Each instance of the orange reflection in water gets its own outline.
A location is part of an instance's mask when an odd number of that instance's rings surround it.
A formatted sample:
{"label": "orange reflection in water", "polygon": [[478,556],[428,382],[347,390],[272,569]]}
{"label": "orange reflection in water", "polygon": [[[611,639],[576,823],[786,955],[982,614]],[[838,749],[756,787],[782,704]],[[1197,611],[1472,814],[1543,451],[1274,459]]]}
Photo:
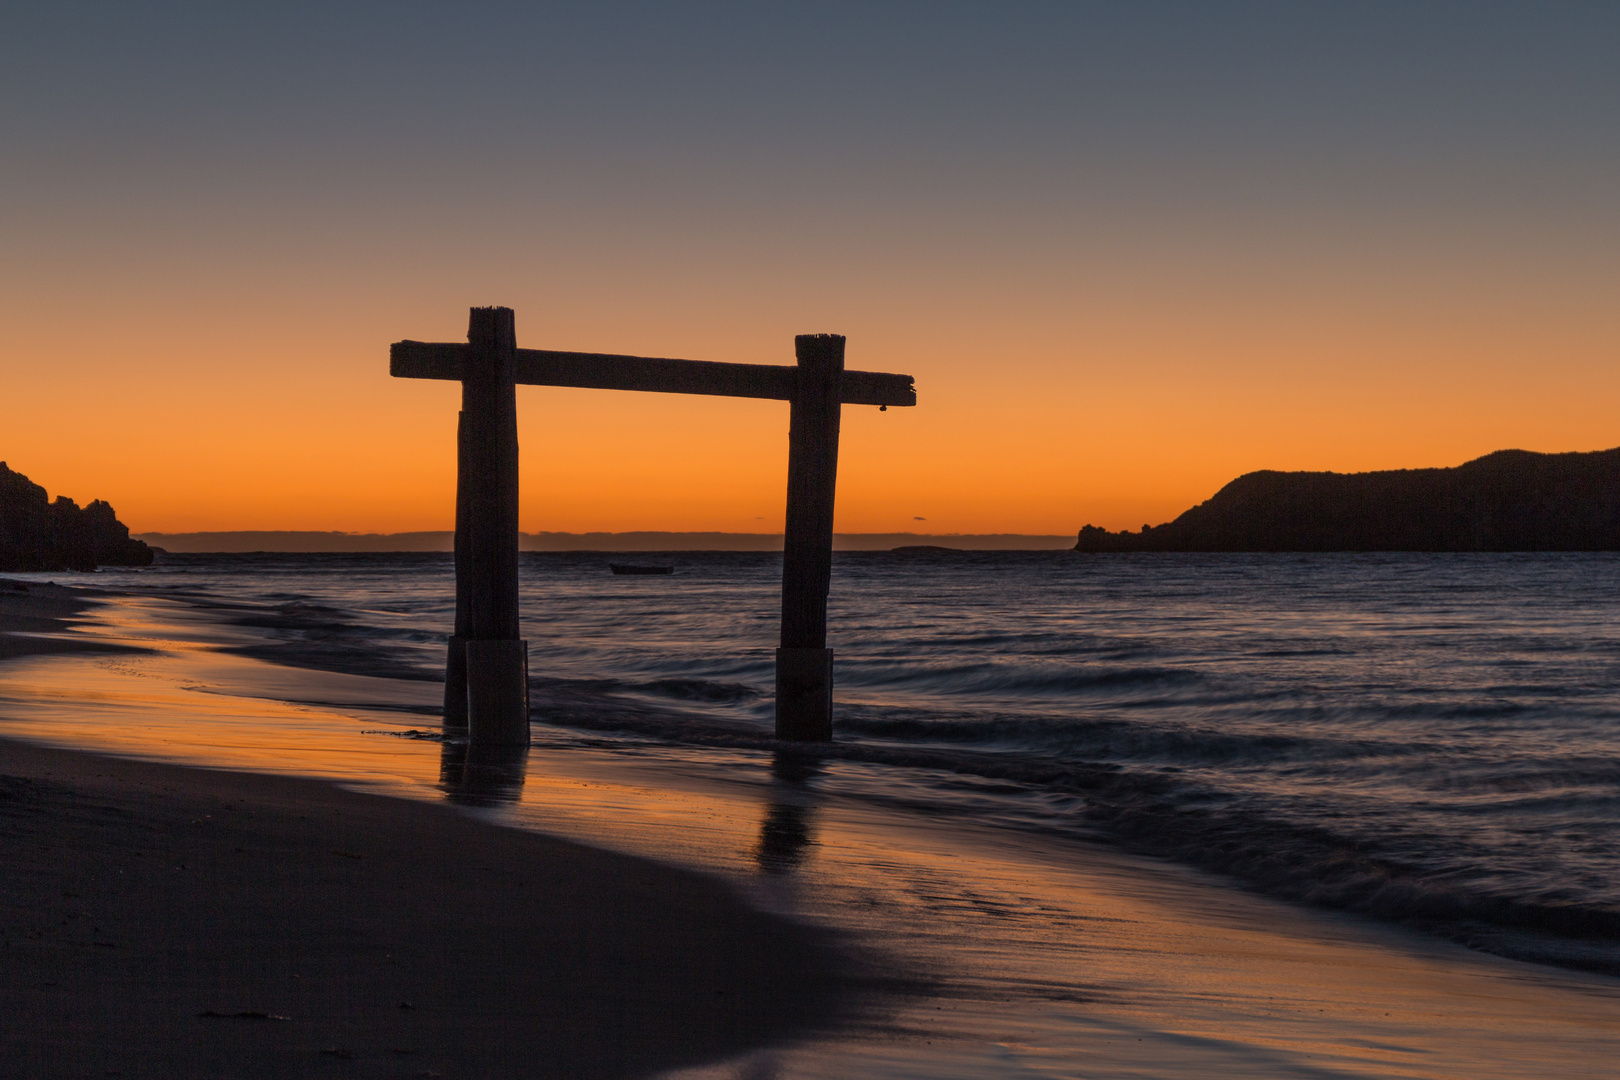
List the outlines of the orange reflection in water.
{"label": "orange reflection in water", "polygon": [[149,651],[22,658],[0,669],[0,731],[60,746],[98,749],[130,756],[213,767],[319,776],[351,782],[430,790],[436,780],[436,746],[364,735],[366,729],[406,730],[428,718],[411,710],[432,708],[440,694],[436,685],[286,668],[221,651],[230,645],[264,643],[256,631],[234,627],[185,605],[157,599],[119,598],[96,610],[96,619],[70,633]]}

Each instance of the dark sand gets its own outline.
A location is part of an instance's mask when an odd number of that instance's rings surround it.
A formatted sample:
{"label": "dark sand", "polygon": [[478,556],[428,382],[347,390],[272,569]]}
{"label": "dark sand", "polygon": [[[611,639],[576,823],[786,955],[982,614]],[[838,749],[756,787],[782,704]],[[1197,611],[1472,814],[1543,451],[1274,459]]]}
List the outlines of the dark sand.
{"label": "dark sand", "polygon": [[654,864],[472,820],[447,808],[344,791],[315,781],[210,771],[112,759],[0,740],[0,1073],[7,1076],[254,1077],[326,1076],[573,1077],[632,1076],[738,1052],[833,1022],[841,996],[833,947],[812,930],[751,910],[719,882]]}
{"label": "dark sand", "polygon": [[71,633],[71,617],[96,605],[104,594],[99,590],[66,587],[50,583],[26,582],[0,577],[0,660],[29,655],[74,652],[130,652],[131,647]]}
{"label": "dark sand", "polygon": [[[781,783],[763,759],[632,753],[578,739],[566,753],[535,755],[520,799],[498,811],[513,824],[749,877],[777,903],[799,905],[861,942],[860,976],[817,935],[750,911],[714,881],[460,818],[441,802],[387,802],[304,781],[144,765],[0,742],[0,1076],[593,1076],[647,1072],[797,1034],[794,1019],[848,1027],[703,1071],[708,1080],[1069,1076],[1275,1080],[1333,1076],[1523,1080],[1527,1077],[1612,1079],[1620,1047],[1614,980],[1520,964],[1364,922],[1276,903],[1158,862],[876,804],[878,800]],[[342,712],[316,709],[315,726],[274,712],[262,721],[271,738],[243,737],[218,714],[252,720],[271,667],[246,660],[221,683],[209,650],[165,650],[161,606],[123,621],[153,630],[148,654],[110,663],[93,654],[0,664],[0,730],[245,768],[370,777],[421,797],[440,773],[437,747],[365,766],[377,742],[345,728]],[[802,865],[763,864],[785,821],[797,829]],[[412,695],[358,678],[349,689],[413,699]],[[276,1013],[289,1020],[197,1016],[208,1011]],[[871,979],[878,966],[933,978]],[[179,641],[196,642],[200,626],[185,622]],[[880,1007],[851,1017],[849,1001]]]}
{"label": "dark sand", "polygon": [[[617,1077],[642,1075],[727,1056],[834,1025],[849,1001],[846,966],[826,934],[751,909],[724,885],[703,876],[479,821],[446,807],[350,792],[315,781],[136,762],[0,740],[0,1077]],[[67,588],[6,589],[0,581],[0,657],[79,647],[56,638],[13,637],[6,631],[55,632],[90,599]]]}

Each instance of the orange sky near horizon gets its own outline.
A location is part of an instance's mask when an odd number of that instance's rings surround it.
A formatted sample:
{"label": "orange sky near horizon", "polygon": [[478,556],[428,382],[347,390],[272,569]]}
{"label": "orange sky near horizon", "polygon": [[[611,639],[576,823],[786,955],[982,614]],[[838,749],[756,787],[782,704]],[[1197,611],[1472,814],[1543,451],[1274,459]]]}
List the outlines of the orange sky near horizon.
{"label": "orange sky near horizon", "polygon": [[[520,346],[790,365],[795,333],[845,333],[850,367],[915,375],[917,409],[845,407],[836,528],[841,532],[1072,533],[1087,522],[1117,529],[1167,521],[1252,469],[1361,470],[1454,465],[1497,449],[1576,451],[1620,446],[1620,303],[1620,171],[1572,104],[1602,98],[1607,84],[1546,90],[1544,113],[1513,118],[1495,97],[1468,98],[1467,56],[1353,54],[1251,76],[1243,54],[1207,61],[1224,106],[1200,85],[1106,97],[1106,80],[1172,80],[1173,67],[1111,75],[1042,54],[1047,26],[1013,26],[981,74],[1003,99],[941,81],[969,75],[913,61],[901,26],[881,64],[847,57],[851,98],[807,103],[753,67],[721,86],[675,86],[681,112],[660,114],[652,75],[644,99],[591,85],[516,133],[438,117],[364,82],[308,92],[274,72],[245,90],[213,68],[168,87],[154,65],[127,116],[104,101],[0,109],[0,133],[31,152],[0,166],[0,458],[56,494],[109,500],[134,532],[291,528],[386,533],[452,527],[457,386],[389,379],[386,348],[394,339],[464,340],[468,305],[514,306]],[[787,404],[774,402],[520,387],[522,529],[527,531],[780,531],[785,493]],[[1456,94],[1396,86],[1371,104],[1361,76],[1387,61]],[[0,76],[33,90],[58,77],[47,49],[34,72]],[[456,101],[471,110],[506,98],[474,87]],[[300,69],[311,85],[342,67],[330,58]],[[231,107],[191,117],[215,88]],[[1289,110],[1289,95],[1317,95],[1312,109]],[[1101,83],[1065,89],[1072,68]],[[81,64],[114,55],[105,40]]]}
{"label": "orange sky near horizon", "polygon": [[[793,332],[846,332],[850,367],[913,373],[920,397],[917,409],[844,409],[837,527],[841,532],[1072,532],[1088,522],[1121,529],[1168,520],[1242,473],[1259,468],[1357,470],[1452,465],[1495,449],[1594,450],[1620,443],[1608,407],[1620,388],[1610,357],[1618,328],[1606,313],[1495,307],[1482,297],[1441,326],[1408,310],[1314,310],[1280,321],[1271,310],[1178,311],[1179,326],[1157,312],[1072,301],[1070,317],[1028,318],[1028,296],[992,300],[979,292],[972,324],[949,319],[949,301],[894,318],[877,302],[843,298],[753,319],[725,304],[705,326],[700,309],[666,297],[620,318],[612,303],[569,297],[567,317],[546,318],[544,301],[556,288],[509,289],[484,298],[517,306],[520,344],[747,362],[791,363]],[[9,372],[5,423],[10,463],[56,493],[110,499],[133,530],[316,529],[386,532],[451,528],[457,385],[388,378],[389,340],[464,338],[465,309],[444,304],[425,318],[384,297],[285,319],[227,304],[146,304],[138,317],[75,317],[36,296],[37,324],[0,332],[6,356],[29,358]],[[523,529],[529,531],[778,530],[782,527],[788,407],[778,402],[526,387],[519,389]],[[67,349],[77,370],[65,387],[49,358]],[[814,312],[861,307],[841,321]]]}

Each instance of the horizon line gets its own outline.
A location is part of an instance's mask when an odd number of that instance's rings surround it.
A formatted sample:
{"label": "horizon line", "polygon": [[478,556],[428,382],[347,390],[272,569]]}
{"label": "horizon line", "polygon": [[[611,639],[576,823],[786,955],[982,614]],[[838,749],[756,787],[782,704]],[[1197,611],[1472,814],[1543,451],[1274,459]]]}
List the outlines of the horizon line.
{"label": "horizon line", "polygon": [[[176,554],[270,552],[274,553],[453,551],[454,530],[424,530],[387,533],[328,530],[203,530],[183,532],[132,532],[134,538]],[[637,530],[621,532],[519,532],[519,546],[521,551],[703,550],[780,551],[784,533],[753,533],[718,531]],[[1051,550],[1073,546],[1072,534],[890,532],[886,533],[834,533],[833,550],[882,550],[911,545],[986,550]]]}

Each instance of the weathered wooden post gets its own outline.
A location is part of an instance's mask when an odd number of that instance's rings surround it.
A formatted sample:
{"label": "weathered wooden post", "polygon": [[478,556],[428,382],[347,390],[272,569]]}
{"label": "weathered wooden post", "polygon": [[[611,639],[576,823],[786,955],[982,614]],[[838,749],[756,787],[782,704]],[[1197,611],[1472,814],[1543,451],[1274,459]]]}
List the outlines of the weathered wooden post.
{"label": "weathered wooden post", "polygon": [[456,587],[453,633],[449,640],[446,664],[443,722],[448,729],[465,729],[467,725],[466,643],[471,633],[470,581],[471,575],[470,498],[467,453],[467,430],[464,389],[463,409],[458,415],[457,444],[457,480],[455,518],[454,564]]}
{"label": "weathered wooden post", "polygon": [[[472,308],[464,369],[457,510],[457,617],[461,651],[464,657],[465,714],[470,742],[486,746],[527,745],[529,739],[527,643],[520,639],[518,600],[518,452],[515,388],[515,328],[511,308]],[[458,644],[453,638],[450,659],[453,668]]]}
{"label": "weathered wooden post", "polygon": [[728,396],[790,401],[791,421],[781,635],[776,657],[776,735],[782,740],[823,741],[831,739],[832,651],[826,648],[826,624],[841,404],[912,407],[917,401],[910,375],[844,370],[844,337],[837,335],[807,335],[796,338],[797,367],[730,363],[516,348],[512,311],[503,307],[472,310],[468,344],[398,341],[390,347],[390,372],[395,377],[462,381],[464,399],[459,423],[456,531],[457,605],[446,670],[445,725],[452,729],[465,726],[469,734],[468,762],[507,760],[506,748],[528,745],[527,644],[519,638],[517,593],[518,471],[514,384]]}
{"label": "weathered wooden post", "polygon": [[841,408],[845,339],[842,335],[801,335],[795,339],[798,381],[790,406],[788,481],[783,572],[781,637],[776,656],[776,738],[797,741],[827,741],[831,739],[833,651],[826,647],[826,610],[830,581],[837,458]]}

